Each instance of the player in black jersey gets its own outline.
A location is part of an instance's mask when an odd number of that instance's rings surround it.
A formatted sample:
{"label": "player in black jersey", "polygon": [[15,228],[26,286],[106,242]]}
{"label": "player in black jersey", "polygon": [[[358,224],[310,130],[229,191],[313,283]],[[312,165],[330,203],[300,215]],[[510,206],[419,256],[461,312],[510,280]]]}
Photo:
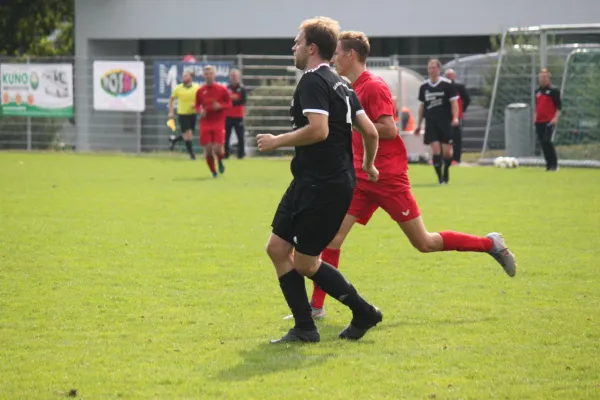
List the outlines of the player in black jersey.
{"label": "player in black jersey", "polygon": [[[449,79],[440,76],[441,64],[439,60],[434,59],[429,61],[428,66],[429,78],[422,83],[419,92],[419,99],[421,103],[419,107],[418,123],[414,133],[420,134],[423,117],[425,121],[425,128],[424,143],[431,146],[433,157],[433,164],[440,184],[449,183],[449,169],[452,163],[452,135],[453,127],[459,126],[459,116],[458,97],[455,87]],[[444,169],[442,175],[442,156]]]}
{"label": "player in black jersey", "polygon": [[365,159],[363,167],[373,181],[377,180],[379,174],[373,164],[378,144],[377,130],[364,112],[356,95],[348,84],[332,71],[329,66],[337,45],[339,26],[337,22],[324,16],[302,22],[293,48],[296,67],[304,72],[294,93],[290,113],[294,131],[276,136],[268,134],[256,135],[259,151],[268,151],[287,146],[295,146],[295,155],[291,164],[293,179],[278,207],[272,223],[273,228],[266,250],[276,269],[281,289],[295,320],[295,325],[285,336],[271,343],[294,342],[319,342],[320,336],[314,323],[304,281],[305,276],[312,280],[330,295],[349,307],[353,314],[352,322],[339,334],[339,338],[358,339],[382,320],[382,313],[364,300],[336,268],[320,260],[320,254],[333,239],[339,229],[351,202],[355,180],[352,156],[352,128],[354,124],[362,134],[365,147]]}

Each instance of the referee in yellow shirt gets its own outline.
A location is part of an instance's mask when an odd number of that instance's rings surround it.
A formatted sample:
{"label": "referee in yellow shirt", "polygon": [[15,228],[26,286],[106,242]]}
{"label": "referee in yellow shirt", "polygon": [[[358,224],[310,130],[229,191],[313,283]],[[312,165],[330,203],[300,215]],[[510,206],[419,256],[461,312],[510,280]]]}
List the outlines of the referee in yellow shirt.
{"label": "referee in yellow shirt", "polygon": [[193,134],[196,124],[197,113],[195,107],[196,93],[200,86],[199,84],[193,82],[193,72],[187,70],[183,72],[182,83],[178,85],[173,89],[169,103],[169,119],[174,118],[174,102],[176,98],[178,101],[177,113],[182,134],[178,136],[171,135],[169,139],[171,145],[169,150],[172,150],[177,142],[184,140],[186,147],[191,159],[195,161],[195,155],[193,151],[192,144]]}

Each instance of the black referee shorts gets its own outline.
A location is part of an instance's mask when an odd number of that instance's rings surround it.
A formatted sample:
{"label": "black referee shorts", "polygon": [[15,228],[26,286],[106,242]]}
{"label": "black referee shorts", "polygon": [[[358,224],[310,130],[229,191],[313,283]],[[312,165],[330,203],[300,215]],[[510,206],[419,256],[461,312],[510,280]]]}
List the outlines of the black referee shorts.
{"label": "black referee shorts", "polygon": [[334,238],[341,225],[350,205],[353,194],[353,186],[341,184],[316,184],[300,183],[293,180],[280,201],[272,223],[273,230],[272,232],[294,246],[299,253],[311,256],[318,256]]}
{"label": "black referee shorts", "polygon": [[178,117],[179,117],[180,129],[182,133],[184,133],[189,130],[191,130],[193,134],[195,130],[197,115],[195,114],[179,114]]}
{"label": "black referee shorts", "polygon": [[440,142],[444,144],[452,144],[452,134],[453,128],[451,122],[452,121],[442,122],[434,120],[426,120],[425,132],[424,137],[424,144],[430,144],[434,142]]}

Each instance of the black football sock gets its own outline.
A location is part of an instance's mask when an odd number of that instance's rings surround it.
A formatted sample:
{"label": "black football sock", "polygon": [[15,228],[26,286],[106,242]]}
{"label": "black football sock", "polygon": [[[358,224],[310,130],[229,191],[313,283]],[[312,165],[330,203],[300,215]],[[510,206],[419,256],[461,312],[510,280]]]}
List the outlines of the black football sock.
{"label": "black football sock", "polygon": [[190,141],[185,141],[185,145],[189,155],[193,160],[195,157],[194,152],[192,146],[192,142]]}
{"label": "black football sock", "polygon": [[295,328],[298,329],[309,331],[316,329],[311,313],[312,311],[307,295],[304,277],[295,270],[293,270],[279,278],[280,287],[288,305],[295,319]]}
{"label": "black football sock", "polygon": [[445,158],[444,161],[444,170],[443,177],[445,182],[449,182],[449,171],[452,164],[452,158]]}
{"label": "black football sock", "polygon": [[183,140],[183,135],[179,135],[175,137],[172,142],[174,144],[178,143],[178,142]]}
{"label": "black football sock", "polygon": [[440,182],[444,181],[442,179],[442,156],[440,155],[433,155],[433,165],[435,170],[438,177],[438,181]]}
{"label": "black football sock", "polygon": [[359,318],[353,318],[360,324],[360,317],[368,315],[372,312],[373,307],[362,298],[355,289],[344,277],[338,270],[326,262],[322,262],[318,270],[310,279],[314,281],[320,288],[328,294],[347,306],[352,310],[354,316]]}

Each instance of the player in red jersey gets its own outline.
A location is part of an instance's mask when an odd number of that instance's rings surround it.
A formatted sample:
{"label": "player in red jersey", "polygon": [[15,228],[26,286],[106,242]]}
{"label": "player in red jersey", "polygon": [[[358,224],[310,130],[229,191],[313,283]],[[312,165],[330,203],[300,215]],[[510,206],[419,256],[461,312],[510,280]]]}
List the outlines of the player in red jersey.
{"label": "player in red jersey", "polygon": [[[370,182],[362,169],[363,147],[360,134],[353,131],[353,142],[354,164],[358,181],[354,191],[353,199],[346,216],[335,238],[321,255],[323,261],[337,267],[339,262],[341,246],[355,222],[366,225],[376,210],[381,207],[396,221],[413,246],[421,252],[457,251],[486,252],[493,256],[500,264],[509,276],[515,276],[516,268],[514,256],[507,248],[500,234],[491,232],[485,238],[452,231],[433,233],[428,232],[420,215],[419,209],[410,189],[410,184],[407,172],[408,168],[407,151],[394,123],[394,105],[390,91],[385,81],[366,70],[366,59],[370,50],[368,38],[361,32],[343,32],[340,36],[335,56],[335,63],[338,74],[349,79],[368,117],[374,122],[380,137],[379,148],[375,161],[375,166],[380,173],[378,182]],[[323,308],[325,293],[315,284],[311,303],[313,317],[317,318],[325,316]]]}
{"label": "player in red jersey", "polygon": [[225,155],[224,153],[226,109],[230,108],[232,104],[230,96],[226,87],[215,82],[216,69],[208,64],[204,69],[205,84],[200,87],[196,93],[196,99],[195,106],[200,115],[200,145],[204,147],[206,161],[214,178],[218,177],[215,165],[215,155],[218,160],[219,173],[224,173],[225,169],[223,162]]}

